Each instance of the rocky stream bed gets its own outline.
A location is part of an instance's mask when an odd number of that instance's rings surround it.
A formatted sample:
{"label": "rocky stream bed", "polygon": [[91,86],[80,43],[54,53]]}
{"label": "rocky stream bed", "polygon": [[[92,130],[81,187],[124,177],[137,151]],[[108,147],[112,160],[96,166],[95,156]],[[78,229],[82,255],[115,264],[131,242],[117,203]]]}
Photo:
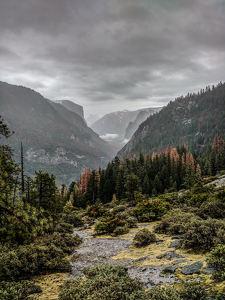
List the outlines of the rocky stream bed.
{"label": "rocky stream bed", "polygon": [[95,237],[93,234],[93,229],[78,229],[73,232],[83,238],[83,242],[73,253],[71,258],[72,272],[69,277],[73,277],[78,275],[82,276],[82,269],[88,266],[92,266],[109,263],[115,265],[120,265],[124,267],[132,278],[137,278],[144,283],[145,288],[153,288],[157,285],[165,285],[179,283],[183,280],[188,281],[193,280],[197,282],[203,282],[210,278],[211,274],[214,270],[205,263],[205,256],[203,255],[188,253],[176,248],[179,240],[182,236],[176,236],[172,237],[161,235],[157,235],[157,242],[142,248],[135,248],[132,241],[135,234],[142,228],[148,228],[152,231],[153,223],[140,224],[138,228],[131,229],[128,235],[118,236],[120,237],[102,236]]}

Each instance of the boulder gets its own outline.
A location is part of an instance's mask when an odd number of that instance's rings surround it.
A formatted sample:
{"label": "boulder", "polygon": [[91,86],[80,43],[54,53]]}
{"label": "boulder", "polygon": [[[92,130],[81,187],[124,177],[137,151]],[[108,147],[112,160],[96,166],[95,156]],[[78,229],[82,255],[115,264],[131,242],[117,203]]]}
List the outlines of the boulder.
{"label": "boulder", "polygon": [[203,265],[203,262],[195,262],[197,263],[192,263],[194,264],[184,266],[181,270],[181,273],[185,275],[200,274],[200,270]]}

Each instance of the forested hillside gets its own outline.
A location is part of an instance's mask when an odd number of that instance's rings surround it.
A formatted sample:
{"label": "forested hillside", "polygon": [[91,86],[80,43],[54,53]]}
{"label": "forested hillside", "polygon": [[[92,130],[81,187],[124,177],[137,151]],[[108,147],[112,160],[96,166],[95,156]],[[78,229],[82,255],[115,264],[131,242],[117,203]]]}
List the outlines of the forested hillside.
{"label": "forested hillside", "polygon": [[115,152],[110,148],[109,144],[102,140],[90,129],[86,125],[80,116],[64,107],[60,104],[54,103],[57,109],[40,94],[28,88],[12,85],[6,83],[0,82],[0,114],[8,125],[10,129],[14,134],[8,139],[8,143],[15,149],[15,161],[20,162],[20,143],[23,142],[24,152],[24,162],[27,173],[31,176],[35,171],[40,169],[46,172],[54,173],[58,183],[69,183],[73,180],[77,180],[82,169],[86,166],[92,167],[105,166]]}
{"label": "forested hillside", "polygon": [[213,146],[209,148],[207,153],[201,157],[191,153],[185,145],[172,148],[170,144],[166,150],[152,155],[144,155],[140,153],[138,158],[130,156],[125,159],[120,160],[117,156],[112,162],[107,165],[106,169],[92,170],[86,168],[77,184],[73,182],[70,187],[68,195],[71,195],[75,206],[84,207],[88,204],[92,204],[98,201],[102,203],[106,203],[114,199],[129,201],[134,201],[135,197],[139,197],[143,194],[148,197],[151,196],[156,196],[163,193],[177,191],[181,189],[190,187],[203,176],[215,176],[217,172],[225,169],[225,144],[220,135],[215,135]]}
{"label": "forested hillside", "polygon": [[131,139],[118,153],[118,157],[123,157],[129,153],[133,153],[137,155],[140,151],[146,154],[152,154],[154,151],[159,152],[162,146],[165,149],[169,143],[175,148],[178,144],[187,144],[189,151],[197,151],[201,153],[207,150],[208,146],[213,143],[213,139],[216,134],[221,134],[224,139],[225,135],[225,84],[220,83],[215,87],[207,87],[196,94],[192,93],[188,94],[184,97],[182,96],[172,101],[158,113],[150,117],[144,122],[140,126]]}

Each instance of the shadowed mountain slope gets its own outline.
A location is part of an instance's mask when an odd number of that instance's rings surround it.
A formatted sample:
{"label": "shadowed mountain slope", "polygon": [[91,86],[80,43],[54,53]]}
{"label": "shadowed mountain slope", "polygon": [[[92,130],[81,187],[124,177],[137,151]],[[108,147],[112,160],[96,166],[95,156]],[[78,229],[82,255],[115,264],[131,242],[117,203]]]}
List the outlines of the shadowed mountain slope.
{"label": "shadowed mountain slope", "polygon": [[213,143],[213,139],[217,133],[222,135],[224,138],[225,132],[225,84],[220,83],[215,87],[208,87],[197,94],[189,94],[184,97],[182,96],[172,101],[158,113],[151,116],[139,126],[138,130],[134,134],[129,142],[118,152],[118,156],[121,157],[125,156],[129,153],[133,153],[137,154],[141,151],[146,154],[160,151],[161,147],[165,148],[170,143],[174,148],[179,144],[186,143],[190,151],[197,151],[201,152],[206,151],[209,145]]}
{"label": "shadowed mountain slope", "polygon": [[40,94],[28,88],[12,85],[0,81],[0,114],[8,125],[10,130],[16,132],[7,140],[0,139],[0,143],[9,143],[15,150],[15,160],[19,162],[20,158],[20,142],[23,142],[25,162],[25,171],[27,175],[33,175],[35,170],[42,169],[44,172],[55,173],[58,182],[62,182],[69,183],[73,180],[77,180],[84,167],[94,168],[99,166],[104,167],[113,155],[108,144],[102,140],[90,129],[84,130],[85,124],[81,117],[72,112],[61,109],[57,110]]}

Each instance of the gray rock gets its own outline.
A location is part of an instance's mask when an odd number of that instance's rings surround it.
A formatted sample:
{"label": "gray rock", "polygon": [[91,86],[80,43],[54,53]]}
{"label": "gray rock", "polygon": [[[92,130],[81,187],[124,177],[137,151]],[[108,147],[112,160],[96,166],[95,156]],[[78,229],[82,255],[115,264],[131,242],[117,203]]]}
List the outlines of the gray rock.
{"label": "gray rock", "polygon": [[180,239],[184,236],[182,235],[176,235],[171,238],[172,239]]}
{"label": "gray rock", "polygon": [[183,258],[185,257],[174,252],[171,251],[166,253],[167,257],[167,259],[170,259],[168,260],[175,258]]}
{"label": "gray rock", "polygon": [[203,262],[195,262],[197,263],[192,263],[194,264],[184,266],[181,270],[181,273],[185,275],[200,274],[200,270],[203,265]]}
{"label": "gray rock", "polygon": [[166,253],[162,253],[164,254],[161,254],[155,257],[158,259],[161,259],[166,256]]}
{"label": "gray rock", "polygon": [[177,267],[171,266],[169,266],[163,269],[164,272],[173,273],[176,271]]}
{"label": "gray rock", "polygon": [[135,260],[135,262],[137,262],[149,259],[151,258],[148,256],[144,256],[146,257],[142,257]]}
{"label": "gray rock", "polygon": [[186,262],[185,258],[184,260],[177,260],[171,263],[174,265],[175,265]]}
{"label": "gray rock", "polygon": [[168,248],[179,247],[179,241],[177,240],[172,242],[171,243]]}
{"label": "gray rock", "polygon": [[156,240],[156,244],[158,242],[164,242],[164,240],[161,240],[157,238]]}
{"label": "gray rock", "polygon": [[197,283],[204,282],[204,280],[202,278],[198,277],[197,278],[193,278],[186,281],[184,282],[196,282]]}

